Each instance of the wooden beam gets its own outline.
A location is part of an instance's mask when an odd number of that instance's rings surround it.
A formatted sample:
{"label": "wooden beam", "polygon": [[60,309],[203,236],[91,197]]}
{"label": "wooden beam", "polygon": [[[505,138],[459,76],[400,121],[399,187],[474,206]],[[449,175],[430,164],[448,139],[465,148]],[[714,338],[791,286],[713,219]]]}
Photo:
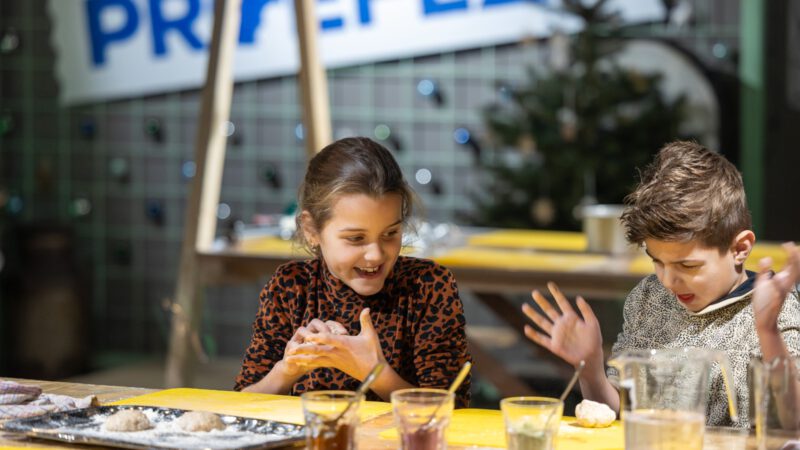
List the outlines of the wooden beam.
{"label": "wooden beam", "polygon": [[300,66],[299,77],[303,108],[304,141],[307,155],[309,159],[325,146],[332,142],[332,136],[327,78],[325,69],[319,57],[318,42],[318,20],[316,15],[315,0],[295,0],[295,14],[300,56]]}
{"label": "wooden beam", "polygon": [[166,365],[165,383],[169,387],[190,386],[195,353],[191,345],[192,339],[198,329],[202,310],[197,251],[210,249],[216,230],[216,213],[221,185],[225,154],[226,138],[224,127],[229,118],[233,85],[232,72],[232,62],[240,26],[241,0],[215,0],[214,23],[208,61],[206,77],[196,135],[195,150],[196,173],[191,185],[191,191],[186,210],[179,271],[172,311],[172,326]]}

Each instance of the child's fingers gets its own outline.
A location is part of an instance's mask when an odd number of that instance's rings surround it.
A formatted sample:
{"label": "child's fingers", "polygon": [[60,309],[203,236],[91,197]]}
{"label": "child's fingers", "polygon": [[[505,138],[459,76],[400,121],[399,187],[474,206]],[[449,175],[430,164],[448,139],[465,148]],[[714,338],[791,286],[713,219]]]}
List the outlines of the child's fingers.
{"label": "child's fingers", "polygon": [[331,365],[327,355],[309,354],[301,354],[299,355],[292,355],[285,358],[286,363],[300,366],[313,368],[318,367],[330,367]]}
{"label": "child's fingers", "polygon": [[291,356],[302,355],[320,355],[328,353],[334,351],[335,347],[329,345],[305,343],[305,344],[298,345],[287,351],[287,355]]}
{"label": "child's fingers", "polygon": [[329,346],[333,348],[344,348],[351,345],[352,340],[356,338],[355,336],[343,335],[337,335],[328,333],[326,334],[314,334],[306,339],[307,342],[317,345],[322,345]]}
{"label": "child's fingers", "polygon": [[578,296],[576,300],[577,307],[581,313],[585,322],[597,324],[599,322],[594,314],[592,309],[582,296]]}
{"label": "child's fingers", "polygon": [[290,342],[301,343],[305,341],[305,337],[311,334],[313,334],[305,327],[300,326],[295,332],[295,333],[290,340]]}
{"label": "child's fingers", "polygon": [[550,302],[537,290],[532,291],[532,297],[535,302],[541,309],[551,321],[555,321],[560,315],[552,306]]}
{"label": "child's fingers", "polygon": [[552,294],[560,309],[562,314],[567,314],[574,311],[569,302],[555,282],[548,282],[547,284],[548,288]]}
{"label": "child's fingers", "polygon": [[537,311],[533,307],[526,303],[522,307],[523,313],[541,329],[549,335],[552,331],[552,322],[544,317]]}
{"label": "child's fingers", "polygon": [[800,281],[800,251],[793,242],[788,242],[783,244],[783,248],[784,248],[788,255],[787,265],[787,269],[790,271],[791,275],[796,281]]}
{"label": "child's fingers", "polygon": [[347,335],[349,334],[346,328],[341,323],[331,320],[327,320],[325,324],[330,332],[334,334],[341,335]]}
{"label": "child's fingers", "polygon": [[530,325],[525,325],[524,330],[524,335],[531,340],[539,345],[548,349],[549,350],[551,346],[551,338],[546,335],[536,331]]}
{"label": "child's fingers", "polygon": [[306,327],[306,328],[313,333],[321,333],[329,331],[328,326],[322,320],[318,319],[312,319]]}

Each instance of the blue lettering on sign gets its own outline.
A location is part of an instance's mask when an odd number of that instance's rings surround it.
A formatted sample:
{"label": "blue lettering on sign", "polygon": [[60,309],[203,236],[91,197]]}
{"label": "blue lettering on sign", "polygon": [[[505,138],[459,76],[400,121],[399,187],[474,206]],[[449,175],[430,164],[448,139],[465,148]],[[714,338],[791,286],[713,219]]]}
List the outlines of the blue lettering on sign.
{"label": "blue lettering on sign", "polygon": [[239,38],[239,43],[252,44],[255,42],[255,34],[260,24],[262,10],[268,3],[278,1],[276,0],[243,0],[242,6],[241,23]]}
{"label": "blue lettering on sign", "polygon": [[[106,52],[112,44],[127,40],[136,33],[140,23],[140,16],[133,0],[85,0],[88,27],[91,49],[92,64],[99,67],[106,63]],[[162,7],[166,0],[147,0],[153,44],[153,51],[156,56],[162,56],[168,53],[165,36],[172,31],[179,33],[191,49],[202,50],[206,46],[191,29],[197,19],[201,10],[200,0],[183,0],[188,10],[182,17],[174,19],[165,19]],[[290,0],[242,0],[241,24],[238,37],[239,43],[251,45],[255,43],[256,34],[260,26],[264,9],[271,3],[287,2]],[[424,13],[427,16],[450,12],[467,11],[469,7],[468,0],[421,0]],[[357,4],[359,25],[366,26],[373,22],[371,7],[373,0],[348,0]],[[107,11],[121,8],[124,17],[121,25],[114,28],[104,27],[102,17]],[[346,22],[342,16],[321,18],[319,24],[322,31],[329,31],[344,28]],[[515,3],[525,3],[546,4],[549,0],[483,0],[483,8]],[[320,2],[345,0],[316,0]],[[149,16],[144,12],[143,17]]]}
{"label": "blue lettering on sign", "polygon": [[523,3],[542,4],[546,4],[547,0],[485,0],[484,4],[484,8],[497,5],[501,5],[513,3]]}
{"label": "blue lettering on sign", "polygon": [[467,4],[467,0],[423,0],[423,10],[425,15],[437,14],[440,13],[461,10],[466,10],[468,6]]}
{"label": "blue lettering on sign", "polygon": [[155,54],[160,56],[166,54],[166,49],[164,36],[168,29],[174,29],[182,34],[191,47],[195,49],[202,49],[204,45],[194,34],[191,27],[200,10],[199,0],[187,0],[188,6],[188,10],[185,16],[181,18],[173,20],[166,20],[161,9],[162,0],[149,0],[151,16],[153,41]]}
{"label": "blue lettering on sign", "polygon": [[[86,5],[92,54],[92,61],[94,65],[102,65],[105,61],[105,49],[111,42],[124,40],[134,34],[138,26],[139,20],[138,14],[134,5],[130,0],[87,0]],[[100,18],[104,10],[110,7],[121,7],[125,9],[126,15],[126,19],[122,27],[116,30],[107,30],[102,28]]]}
{"label": "blue lettering on sign", "polygon": [[[324,31],[327,30],[342,28],[344,24],[344,21],[342,17],[333,17],[329,18],[323,18],[320,22],[321,29]],[[319,3],[322,3],[326,1],[331,1],[329,0],[318,0]]]}
{"label": "blue lettering on sign", "polygon": [[361,24],[366,24],[371,22],[370,0],[358,0],[359,19]]}

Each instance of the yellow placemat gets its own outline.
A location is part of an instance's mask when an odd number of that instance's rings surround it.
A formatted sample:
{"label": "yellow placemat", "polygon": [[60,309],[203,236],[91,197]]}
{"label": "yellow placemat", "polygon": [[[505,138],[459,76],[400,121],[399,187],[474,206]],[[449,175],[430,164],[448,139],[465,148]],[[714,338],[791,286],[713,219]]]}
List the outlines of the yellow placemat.
{"label": "yellow placemat", "polygon": [[297,246],[291,241],[284,240],[276,236],[262,236],[258,237],[243,239],[236,244],[235,248],[243,253],[252,254],[272,254],[301,257],[309,257],[309,254]]}
{"label": "yellow placemat", "polygon": [[535,249],[565,251],[584,251],[587,247],[586,237],[583,233],[573,232],[530,230],[499,230],[483,233],[470,236],[467,242],[471,246],[523,249]]}
{"label": "yellow placemat", "polygon": [[603,267],[607,262],[609,258],[603,255],[588,254],[525,252],[499,249],[479,248],[457,248],[434,257],[434,261],[449,267],[474,267],[483,268],[487,267],[514,270],[523,270],[528,269],[561,271],[578,270],[584,267]]}
{"label": "yellow placemat", "polygon": [[[164,390],[111,403],[113,405],[135,405],[165,407],[182,409],[211,411],[217,413],[300,424],[304,423],[301,404],[299,397],[276,395],[185,388]],[[391,411],[391,404],[383,402],[364,402],[360,410],[362,421],[367,420]]]}
{"label": "yellow placemat", "polygon": [[[455,410],[446,434],[448,445],[506,448],[505,429],[501,412],[497,410],[471,409]],[[616,422],[607,428],[583,428],[575,425],[575,418],[565,416],[562,420],[555,446],[559,450],[622,450],[624,446],[624,436],[621,423]],[[396,428],[392,428],[379,433],[381,439],[398,439],[398,434]]]}

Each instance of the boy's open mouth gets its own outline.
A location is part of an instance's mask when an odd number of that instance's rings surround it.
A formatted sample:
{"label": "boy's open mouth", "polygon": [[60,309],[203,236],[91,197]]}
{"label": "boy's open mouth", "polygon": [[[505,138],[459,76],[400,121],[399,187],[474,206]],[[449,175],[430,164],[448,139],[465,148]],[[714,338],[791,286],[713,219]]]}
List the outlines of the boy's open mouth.
{"label": "boy's open mouth", "polygon": [[696,295],[692,294],[675,294],[678,299],[678,300],[684,303],[688,303],[692,301]]}

